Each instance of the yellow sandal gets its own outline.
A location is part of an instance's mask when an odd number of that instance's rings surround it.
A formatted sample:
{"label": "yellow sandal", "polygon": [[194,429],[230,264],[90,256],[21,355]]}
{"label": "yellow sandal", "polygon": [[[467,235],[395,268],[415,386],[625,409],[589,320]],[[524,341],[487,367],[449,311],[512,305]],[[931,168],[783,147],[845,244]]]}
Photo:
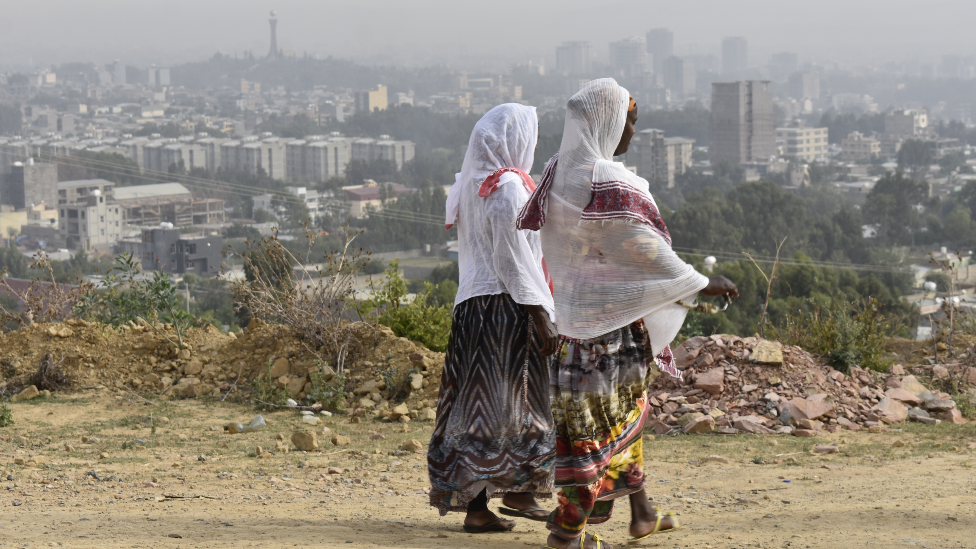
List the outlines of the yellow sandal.
{"label": "yellow sandal", "polygon": [[[591,538],[595,543],[594,549],[603,549],[602,538],[597,534],[592,532]],[[584,530],[581,535],[579,539],[580,539],[579,549],[585,549],[584,547],[585,539],[587,532]],[[558,549],[548,545],[543,546],[543,549]]]}
{"label": "yellow sandal", "polygon": [[[630,539],[627,543],[631,544],[648,538],[653,535],[664,532],[671,532],[683,529],[675,515],[671,512],[662,513],[659,507],[653,507],[657,517],[655,525],[651,532],[642,536]],[[670,517],[674,527],[664,530],[660,530],[662,519],[665,517]]]}

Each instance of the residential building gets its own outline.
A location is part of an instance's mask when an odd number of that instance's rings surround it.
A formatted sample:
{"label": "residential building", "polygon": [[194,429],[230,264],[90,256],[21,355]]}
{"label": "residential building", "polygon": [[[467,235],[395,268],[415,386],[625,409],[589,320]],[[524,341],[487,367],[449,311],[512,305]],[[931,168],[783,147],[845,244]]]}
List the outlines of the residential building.
{"label": "residential building", "polygon": [[87,252],[94,251],[106,251],[121,239],[122,231],[122,215],[119,205],[112,202],[99,191],[95,190],[85,197],[83,201],[60,205],[59,210],[60,237],[68,249],[79,249]]}
{"label": "residential building", "polygon": [[643,37],[634,37],[610,43],[610,64],[621,75],[627,77],[636,77],[653,72],[653,66]]}
{"label": "residential building", "polygon": [[693,62],[689,59],[675,56],[671,56],[665,60],[663,64],[664,86],[671,91],[672,97],[676,99],[683,98],[694,95],[696,91],[696,74]]}
{"label": "residential building", "polygon": [[896,136],[902,138],[908,138],[923,134],[928,127],[928,118],[927,111],[923,109],[916,110],[912,109],[904,109],[885,114],[884,123],[884,133],[891,136]]}
{"label": "residential building", "polygon": [[396,183],[378,183],[368,179],[364,184],[342,187],[346,197],[350,205],[349,216],[359,218],[364,217],[370,209],[380,209],[387,200],[392,200],[412,191],[408,188]]}
{"label": "residential building", "polygon": [[327,206],[326,195],[320,193],[316,190],[305,187],[294,187],[290,186],[285,188],[291,193],[303,201],[309,212],[310,216],[314,219],[325,215]]}
{"label": "residential building", "polygon": [[649,30],[645,36],[647,51],[651,57],[653,72],[656,74],[660,74],[664,71],[665,61],[673,55],[673,32],[663,27]]}
{"label": "residential building", "polygon": [[115,185],[114,183],[103,179],[92,179],[90,180],[80,180],[62,181],[57,184],[58,193],[57,204],[59,205],[72,204],[78,202],[86,202],[88,196],[96,192],[96,191],[103,196],[109,196],[113,194]]}
{"label": "residential building", "polygon": [[379,139],[363,138],[353,140],[351,147],[351,159],[356,160],[370,161],[381,160],[393,161],[396,165],[398,170],[402,169],[403,164],[413,159],[415,154],[414,142],[402,140],[394,140],[385,134],[379,136]]}
{"label": "residential building", "polygon": [[116,204],[123,208],[123,219],[127,225],[155,225],[166,222],[178,227],[219,223],[224,221],[224,201],[219,199],[202,199],[194,200],[190,191],[180,183],[163,183],[157,184],[117,187],[110,190]]}
{"label": "residential building", "polygon": [[794,127],[776,128],[776,140],[781,149],[783,155],[795,157],[807,162],[827,159],[829,153],[828,146],[828,128],[808,128],[800,124]]}
{"label": "residential building", "polygon": [[139,260],[144,271],[161,271],[173,274],[184,274],[189,272],[203,276],[218,274],[221,264],[222,237],[218,235],[195,236],[183,235],[178,228],[165,226],[143,229],[139,238],[122,240],[119,244],[120,251],[130,253]]}
{"label": "residential building", "polygon": [[675,176],[685,173],[692,166],[692,154],[695,140],[691,139],[678,137],[672,138],[665,138],[663,130],[647,129],[639,132],[633,137],[630,148],[624,160],[626,165],[634,167],[637,175],[651,181],[657,180],[671,189],[675,184]]}
{"label": "residential building", "polygon": [[722,44],[722,70],[724,74],[733,75],[740,73],[746,69],[748,65],[748,45],[747,40],[743,37],[728,37],[723,39]]}
{"label": "residential building", "polygon": [[809,99],[817,100],[820,96],[820,81],[819,74],[814,72],[795,72],[790,75],[788,85],[789,93],[790,97],[798,100]]}
{"label": "residential building", "polygon": [[738,163],[766,161],[775,154],[775,138],[773,96],[768,86],[768,81],[738,81],[712,84],[712,136],[710,150],[712,162],[725,161]]}
{"label": "residential building", "polygon": [[355,93],[355,104],[356,112],[372,112],[378,110],[386,110],[388,106],[387,87],[379,84],[375,90],[360,90]]}
{"label": "residential building", "polygon": [[323,182],[332,177],[340,177],[345,175],[345,169],[352,156],[352,140],[340,137],[333,137],[327,140],[310,142],[304,146],[305,180],[311,182]]}
{"label": "residential building", "polygon": [[33,158],[29,158],[24,162],[14,162],[9,174],[0,175],[0,204],[10,205],[19,210],[23,210],[33,206],[45,204],[54,207],[58,202],[58,180],[56,163],[35,163]]}
{"label": "residential building", "polygon": [[591,70],[592,66],[592,55],[590,43],[585,41],[570,41],[564,43],[556,49],[556,69],[559,73],[574,75],[588,74]]}
{"label": "residential building", "polygon": [[872,137],[863,136],[860,132],[852,132],[841,143],[842,150],[841,159],[846,162],[864,162],[869,161],[874,157],[880,156],[881,150],[881,145],[879,140]]}

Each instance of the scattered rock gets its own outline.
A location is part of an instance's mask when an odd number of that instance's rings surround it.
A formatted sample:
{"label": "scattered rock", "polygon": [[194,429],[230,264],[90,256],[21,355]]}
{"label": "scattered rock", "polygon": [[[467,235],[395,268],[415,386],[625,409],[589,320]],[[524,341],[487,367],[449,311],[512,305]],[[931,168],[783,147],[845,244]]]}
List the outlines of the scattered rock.
{"label": "scattered rock", "polygon": [[812,430],[806,429],[794,429],[791,434],[798,437],[812,437],[816,436],[816,432]]}
{"label": "scattered rock", "polygon": [[415,391],[420,391],[423,387],[423,383],[424,379],[422,375],[418,373],[414,373],[409,375],[411,389]]}
{"label": "scattered rock", "polygon": [[30,400],[35,398],[39,396],[40,392],[35,385],[31,385],[22,390],[21,392],[10,398],[11,402],[16,402]]}
{"label": "scattered rock", "polygon": [[924,403],[924,408],[930,412],[944,412],[956,408],[956,405],[954,401],[948,399],[934,398]]}
{"label": "scattered rock", "polygon": [[290,364],[287,358],[282,357],[277,359],[272,365],[270,372],[270,377],[273,379],[277,379],[287,374],[290,370]]}
{"label": "scattered rock", "polygon": [[908,409],[899,401],[886,396],[878,404],[871,408],[871,410],[877,412],[880,417],[889,423],[899,423],[905,421],[908,416]]}
{"label": "scattered rock", "polygon": [[343,435],[334,435],[331,440],[332,444],[336,446],[346,446],[351,444],[351,440],[349,436]]}
{"label": "scattered rock", "polygon": [[315,432],[306,430],[294,432],[291,438],[292,443],[300,450],[310,452],[318,449],[317,437]]}
{"label": "scattered rock", "polygon": [[917,405],[923,402],[918,396],[903,388],[890,388],[885,393],[886,397],[890,398],[903,403],[913,405]]}
{"label": "scattered rock", "polygon": [[904,375],[905,372],[903,366],[900,364],[893,364],[889,369],[888,373],[891,375]]}
{"label": "scattered rock", "polygon": [[729,459],[716,455],[710,455],[701,460],[704,463],[714,463],[729,464]]}
{"label": "scattered rock", "polygon": [[399,420],[403,417],[406,417],[409,421],[409,409],[406,403],[401,403],[392,409],[388,417],[390,421],[395,421]]}
{"label": "scattered rock", "polygon": [[343,473],[343,469],[336,467],[329,467],[328,470],[328,474],[333,475],[338,475]]}
{"label": "scattered rock", "polygon": [[920,384],[914,376],[910,375],[900,379],[901,388],[917,396],[928,391],[921,383]]}
{"label": "scattered rock", "polygon": [[791,415],[798,420],[801,419],[816,419],[830,412],[834,409],[833,405],[820,402],[814,402],[805,399],[795,398],[785,403],[790,411]]}
{"label": "scattered rock", "polygon": [[751,360],[758,364],[777,366],[781,366],[784,360],[782,346],[779,342],[764,340],[758,343],[753,349],[751,355]]}
{"label": "scattered rock", "polygon": [[960,411],[957,409],[952,409],[941,412],[939,415],[939,418],[947,423],[960,424],[964,423],[965,421],[962,416]]}
{"label": "scattered rock", "polygon": [[419,419],[425,421],[436,421],[436,411],[432,408],[426,408],[421,410],[419,415]]}
{"label": "scattered rock", "polygon": [[694,387],[707,392],[713,395],[717,395],[722,393],[724,389],[724,368],[719,367],[711,369],[703,373],[698,374],[695,379]]}
{"label": "scattered rock", "polygon": [[740,431],[757,434],[771,434],[775,432],[765,426],[763,419],[756,416],[748,415],[746,416],[741,416],[734,421],[734,427]]}
{"label": "scattered rock", "polygon": [[425,446],[419,441],[415,439],[411,439],[402,443],[398,449],[409,452],[415,452],[424,448]]}
{"label": "scattered rock", "polygon": [[829,454],[838,452],[838,447],[835,445],[817,445],[814,449],[816,453]]}
{"label": "scattered rock", "polygon": [[702,416],[688,423],[684,428],[684,432],[687,434],[712,432],[715,427],[715,420],[710,416]]}

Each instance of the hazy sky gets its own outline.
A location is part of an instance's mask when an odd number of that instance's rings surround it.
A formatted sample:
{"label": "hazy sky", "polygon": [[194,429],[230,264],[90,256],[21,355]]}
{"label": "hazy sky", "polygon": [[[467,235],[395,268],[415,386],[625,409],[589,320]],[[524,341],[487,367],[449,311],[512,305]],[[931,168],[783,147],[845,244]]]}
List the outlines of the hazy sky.
{"label": "hazy sky", "polygon": [[794,51],[803,59],[844,63],[935,58],[944,53],[976,54],[976,0],[686,0],[682,2],[650,0],[611,1],[591,0],[328,0],[32,0],[28,2],[3,1],[3,15],[0,19],[0,66],[21,68],[70,61],[107,62],[117,58],[134,65],[165,64],[204,59],[218,50],[228,54],[249,49],[262,56],[268,49],[268,11],[277,9],[279,47],[296,51],[374,61],[461,64],[466,59],[499,60],[500,66],[517,59],[540,61],[552,59],[555,45],[564,40],[590,40],[597,55],[606,56],[607,42],[666,26],[674,31],[676,53],[717,53],[723,36],[745,36],[750,42],[750,63],[759,64],[776,51]]}

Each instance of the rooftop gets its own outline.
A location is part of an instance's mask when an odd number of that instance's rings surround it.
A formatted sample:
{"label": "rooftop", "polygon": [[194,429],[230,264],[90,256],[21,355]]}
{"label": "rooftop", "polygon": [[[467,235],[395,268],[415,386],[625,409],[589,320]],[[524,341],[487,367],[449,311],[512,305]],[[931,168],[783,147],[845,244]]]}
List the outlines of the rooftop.
{"label": "rooftop", "polygon": [[190,191],[182,184],[173,182],[174,183],[165,183],[133,186],[117,187],[114,190],[115,200],[120,201],[134,199],[144,198],[167,197],[177,195],[191,195]]}

